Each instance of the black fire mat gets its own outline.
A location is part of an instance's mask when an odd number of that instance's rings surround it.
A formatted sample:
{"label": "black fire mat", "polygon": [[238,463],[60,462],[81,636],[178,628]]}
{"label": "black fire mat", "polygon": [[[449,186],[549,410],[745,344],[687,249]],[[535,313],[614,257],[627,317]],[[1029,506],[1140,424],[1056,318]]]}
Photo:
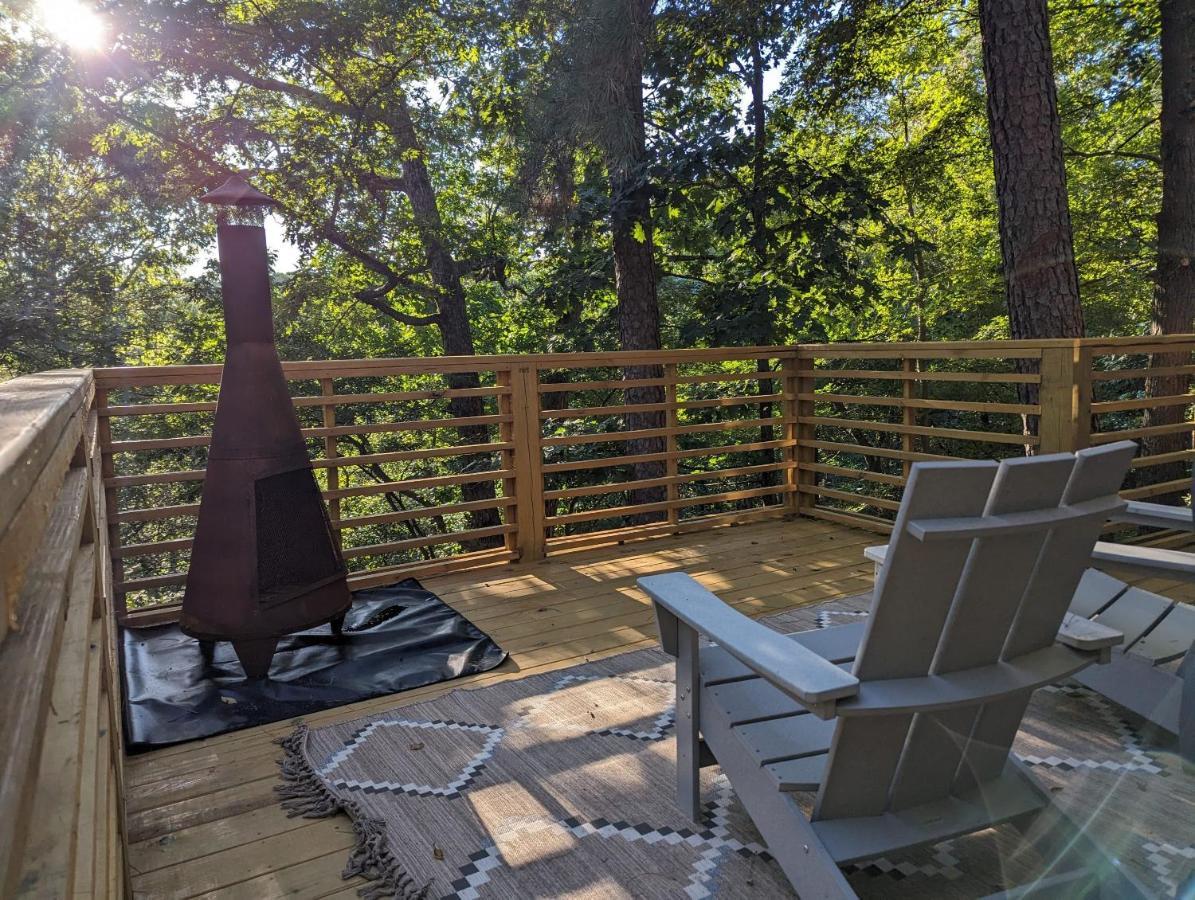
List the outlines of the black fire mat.
{"label": "black fire mat", "polygon": [[127,750],[136,752],[264,724],[493,669],[508,656],[493,640],[412,578],[397,585],[355,592],[353,605],[346,618],[343,638],[335,639],[327,625],[281,639],[267,680],[247,681],[229,642],[218,642],[211,663],[206,663],[196,640],[182,633],[176,623],[122,630],[122,662]]}

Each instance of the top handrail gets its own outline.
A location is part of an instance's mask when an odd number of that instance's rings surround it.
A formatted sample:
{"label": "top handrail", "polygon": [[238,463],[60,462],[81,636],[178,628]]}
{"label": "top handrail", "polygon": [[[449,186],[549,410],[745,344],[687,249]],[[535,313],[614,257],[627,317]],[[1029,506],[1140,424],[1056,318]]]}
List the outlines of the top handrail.
{"label": "top handrail", "polygon": [[[926,358],[994,354],[1010,359],[1038,357],[1043,350],[1071,347],[1091,351],[1195,344],[1195,334],[1026,340],[965,341],[853,342],[655,350],[529,354],[494,354],[467,356],[384,357],[361,359],[283,361],[283,370],[289,380],[317,379],[321,377],[358,377],[373,374],[403,374],[471,372],[528,367],[539,369],[617,367],[650,364],[674,364],[712,362],[748,358],[813,357],[832,358],[835,354],[854,355],[870,351],[878,357],[900,358],[909,354]],[[186,365],[106,367],[93,369],[99,389],[170,384],[218,384],[222,369],[221,363]]]}

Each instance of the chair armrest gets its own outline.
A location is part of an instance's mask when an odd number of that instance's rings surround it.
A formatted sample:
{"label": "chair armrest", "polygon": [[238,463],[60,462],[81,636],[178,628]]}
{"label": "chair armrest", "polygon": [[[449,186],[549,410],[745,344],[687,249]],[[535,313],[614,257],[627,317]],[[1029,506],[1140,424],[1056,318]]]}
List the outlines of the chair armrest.
{"label": "chair armrest", "polygon": [[886,558],[888,550],[888,544],[866,547],[864,550],[864,557],[878,566],[882,565]]}
{"label": "chair armrest", "polygon": [[1123,633],[1086,618],[1067,612],[1064,617],[1056,636],[1056,642],[1080,651],[1101,651],[1121,644],[1125,641]]}
{"label": "chair armrest", "polygon": [[1190,507],[1170,505],[1130,500],[1124,510],[1109,517],[1114,521],[1153,527],[1191,531],[1195,531],[1195,515]]}
{"label": "chair armrest", "polygon": [[1117,544],[1109,542],[1096,542],[1092,556],[1093,561],[1101,564],[1127,567],[1139,571],[1152,574],[1166,574],[1185,581],[1195,581],[1195,553],[1172,550],[1164,548]]}
{"label": "chair armrest", "polygon": [[860,687],[858,679],[822,657],[731,608],[689,576],[679,572],[640,578],[638,584],[656,604],[664,650],[676,655],[678,623],[682,623],[707,636],[745,665],[803,704],[812,707],[855,695]]}

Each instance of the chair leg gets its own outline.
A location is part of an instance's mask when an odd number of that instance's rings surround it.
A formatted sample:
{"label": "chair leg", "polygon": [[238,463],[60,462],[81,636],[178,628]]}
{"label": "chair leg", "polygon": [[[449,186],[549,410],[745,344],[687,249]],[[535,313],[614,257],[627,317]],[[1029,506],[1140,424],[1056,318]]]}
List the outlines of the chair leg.
{"label": "chair leg", "polygon": [[1180,754],[1187,764],[1195,765],[1195,641],[1180,663],[1177,673],[1181,681],[1181,689],[1178,730],[1179,750]]}
{"label": "chair leg", "polygon": [[679,629],[676,677],[677,793],[678,805],[682,813],[693,822],[700,824],[700,770],[699,669],[698,632],[681,622]]}

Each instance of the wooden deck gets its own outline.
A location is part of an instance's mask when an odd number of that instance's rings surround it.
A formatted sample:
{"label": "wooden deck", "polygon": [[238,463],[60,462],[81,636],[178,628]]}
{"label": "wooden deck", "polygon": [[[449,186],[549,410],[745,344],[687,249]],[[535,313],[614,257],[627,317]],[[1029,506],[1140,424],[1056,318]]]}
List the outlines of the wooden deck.
{"label": "wooden deck", "polygon": [[[512,655],[505,665],[489,673],[343,707],[306,718],[312,724],[350,719],[460,688],[469,688],[576,664],[654,644],[655,632],[648,600],[633,586],[636,576],[683,568],[741,610],[759,616],[870,589],[872,569],[862,556],[863,547],[884,541],[874,533],[805,518],[744,526],[587,551],[521,568],[511,567],[425,579],[426,585],[488,632]],[[294,722],[283,722],[138,756],[128,761],[126,787],[129,851],[134,895],[148,897],[353,897],[359,884],[341,880],[340,872],[353,841],[351,826],[343,815],[323,820],[287,819],[272,796],[277,777],[275,738],[290,731]],[[1177,586],[1154,579],[1143,585],[1169,594]]]}

